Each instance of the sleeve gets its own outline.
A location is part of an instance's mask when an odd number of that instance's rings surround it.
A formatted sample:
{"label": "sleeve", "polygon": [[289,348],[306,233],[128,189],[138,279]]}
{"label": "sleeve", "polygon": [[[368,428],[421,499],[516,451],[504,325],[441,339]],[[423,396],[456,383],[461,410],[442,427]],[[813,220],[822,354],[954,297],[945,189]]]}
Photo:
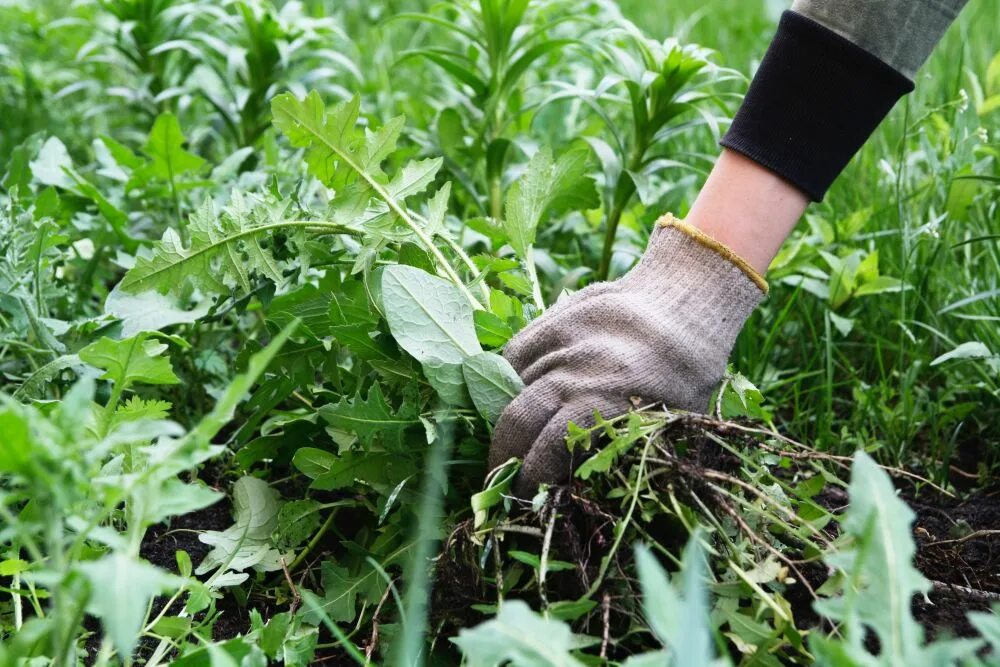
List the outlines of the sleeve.
{"label": "sleeve", "polygon": [[967,0],[796,0],[791,10],[783,13],[774,37],[729,130],[719,143],[767,167],[818,202],[827,189],[899,99],[913,89],[913,77]]}

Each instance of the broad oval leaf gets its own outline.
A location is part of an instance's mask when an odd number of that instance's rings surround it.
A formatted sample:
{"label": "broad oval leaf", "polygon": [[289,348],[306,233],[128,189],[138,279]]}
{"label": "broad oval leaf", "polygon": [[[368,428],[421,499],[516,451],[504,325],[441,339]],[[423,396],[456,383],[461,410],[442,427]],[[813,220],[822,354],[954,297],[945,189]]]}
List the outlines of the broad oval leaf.
{"label": "broad oval leaf", "polygon": [[525,385],[508,361],[498,354],[487,352],[468,357],[463,363],[463,372],[470,395],[477,409],[486,420],[492,423],[496,422],[503,410],[520,392]]}
{"label": "broad oval leaf", "polygon": [[471,305],[453,283],[414,267],[395,265],[384,268],[382,275],[382,301],[391,333],[399,345],[421,363],[430,362],[461,363],[465,357],[482,352],[474,327]]}

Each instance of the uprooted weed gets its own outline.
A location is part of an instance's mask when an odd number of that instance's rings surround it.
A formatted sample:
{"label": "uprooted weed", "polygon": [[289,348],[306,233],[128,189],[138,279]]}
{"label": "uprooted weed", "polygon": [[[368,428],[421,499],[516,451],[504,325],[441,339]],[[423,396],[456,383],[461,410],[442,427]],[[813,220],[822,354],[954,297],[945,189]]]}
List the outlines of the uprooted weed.
{"label": "uprooted weed", "polygon": [[[623,451],[607,473],[552,488],[531,502],[510,500],[510,512],[478,529],[471,518],[454,527],[437,560],[432,628],[449,632],[478,622],[504,598],[522,598],[554,617],[571,621],[578,632],[601,639],[600,656],[619,660],[642,647],[639,590],[629,546],[637,541],[652,545],[664,562],[672,564],[697,524],[712,527],[705,544],[712,563],[711,589],[717,601],[715,609],[734,631],[737,614],[763,622],[785,640],[777,650],[790,663],[805,659],[799,635],[823,622],[812,607],[832,573],[821,559],[841,537],[838,522],[848,503],[844,479],[850,459],[822,453],[761,427],[700,416],[647,412],[642,415],[644,435]],[[916,511],[917,564],[935,586],[928,599],[913,600],[914,613],[933,637],[943,634],[975,635],[965,613],[984,609],[997,600],[997,532],[982,527],[995,516],[998,494],[980,493],[962,502],[913,471],[885,467]]]}

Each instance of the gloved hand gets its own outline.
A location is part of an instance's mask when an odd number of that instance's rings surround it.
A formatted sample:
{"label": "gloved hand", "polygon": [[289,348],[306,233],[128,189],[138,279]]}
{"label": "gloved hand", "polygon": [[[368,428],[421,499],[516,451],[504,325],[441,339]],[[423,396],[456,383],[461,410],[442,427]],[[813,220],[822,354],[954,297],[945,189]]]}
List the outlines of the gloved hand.
{"label": "gloved hand", "polygon": [[656,225],[645,254],[636,267],[616,281],[595,284],[558,301],[556,305],[514,337],[502,352],[527,385],[504,411],[495,428],[488,461],[491,469],[516,456],[525,461],[512,491],[520,497],[532,497],[540,483],[564,482],[572,473],[574,462],[565,442],[568,421],[585,428],[593,425],[595,409],[607,419],[628,412],[631,397],[691,411],[705,411],[713,389],[724,374],[729,354],[744,322],[767,293],[767,283],[743,260],[726,247],[668,213]]}

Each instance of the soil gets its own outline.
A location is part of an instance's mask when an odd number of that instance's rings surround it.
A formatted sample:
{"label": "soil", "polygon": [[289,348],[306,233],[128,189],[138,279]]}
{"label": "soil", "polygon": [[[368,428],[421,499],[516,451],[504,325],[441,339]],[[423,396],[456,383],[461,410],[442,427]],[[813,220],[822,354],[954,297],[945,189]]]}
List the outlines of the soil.
{"label": "soil", "polygon": [[[897,480],[902,495],[917,514],[913,531],[918,550],[915,564],[934,585],[929,595],[913,599],[913,613],[925,627],[929,638],[944,636],[977,636],[966,615],[971,611],[987,611],[1000,600],[1000,487],[975,491],[957,485],[964,497],[951,498],[924,488],[917,490],[909,479]],[[559,519],[553,524],[549,558],[575,563],[578,568],[549,572],[545,587],[550,600],[575,600],[587,591],[597,576],[601,562],[614,540],[615,517],[623,511],[622,500],[599,500],[591,485],[577,484],[550,490],[550,504],[539,514],[524,514],[515,522],[536,534],[530,537],[513,534],[504,537],[504,553],[522,543],[525,550],[536,553],[553,511]],[[481,547],[473,542],[471,521],[457,526],[444,544],[435,572],[431,609],[432,625],[444,637],[485,620],[484,614],[472,607],[496,601],[496,582],[487,578],[494,569],[480,567]],[[196,567],[210,549],[197,538],[201,531],[226,529],[232,521],[228,499],[149,530],[140,554],[154,564],[176,573],[176,551],[186,551]],[[736,474],[741,461],[704,434],[705,423],[678,425],[677,466],[658,483],[671,485],[682,497],[686,490],[711,499],[711,493],[697,471],[704,470]],[[581,619],[584,632],[600,636],[607,622],[612,637],[628,633],[632,620],[617,600],[636,584],[626,573],[632,550],[621,548],[606,580],[618,582],[594,596],[606,601]],[[828,578],[828,569],[819,561],[802,563],[798,573],[804,580],[791,585],[784,591],[800,627],[814,627],[822,622],[812,608],[812,592]],[[241,603],[230,593],[216,603],[220,614],[212,633],[216,640],[226,640],[249,631],[248,608],[257,608],[266,620],[276,611],[271,601],[254,597]],[[664,514],[643,524],[647,537],[677,553],[688,536],[684,526]],[[848,498],[841,488],[830,485],[815,500],[836,513],[846,508]],[[525,566],[515,594],[536,605],[542,602],[530,568]],[[314,663],[332,665],[353,664],[339,651],[321,651]],[[154,642],[141,644],[137,657],[145,658],[153,651]],[[743,435],[723,427],[718,433],[733,442]],[[832,538],[836,532],[835,521],[825,528]],[[333,642],[323,629],[320,643]],[[202,473],[212,486],[223,485]],[[95,626],[94,652],[100,631]],[[608,607],[607,621],[602,617],[604,605]],[[154,608],[166,602],[156,600]],[[613,645],[609,657],[615,658]]]}
{"label": "soil", "polygon": [[992,605],[1000,603],[1000,493],[997,488],[976,492],[962,500],[918,497],[907,499],[917,515],[914,531],[918,549],[916,560],[917,568],[934,583],[928,602],[918,598],[914,602],[914,612],[932,637],[944,634],[966,637],[977,636],[976,632],[966,619],[969,611],[989,611]]}

